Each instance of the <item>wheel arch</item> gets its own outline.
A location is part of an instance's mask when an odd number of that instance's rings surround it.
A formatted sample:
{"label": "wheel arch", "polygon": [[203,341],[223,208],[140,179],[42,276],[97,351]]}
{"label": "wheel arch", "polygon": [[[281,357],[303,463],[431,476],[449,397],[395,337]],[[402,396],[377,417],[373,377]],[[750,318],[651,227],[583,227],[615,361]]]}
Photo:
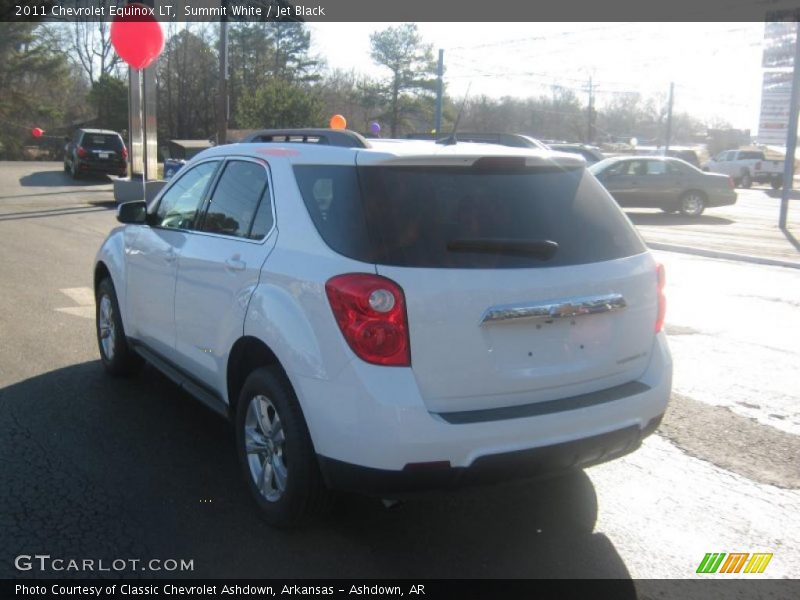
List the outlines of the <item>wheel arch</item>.
{"label": "wheel arch", "polygon": [[254,370],[261,367],[276,366],[288,380],[288,376],[283,366],[277,356],[267,344],[258,338],[250,335],[244,335],[236,341],[229,352],[226,369],[226,391],[228,399],[229,415],[234,418],[239,394],[249,374]]}
{"label": "wheel arch", "polygon": [[699,188],[689,188],[682,193],[679,198],[682,199],[689,195],[694,193],[699,194],[703,198],[704,202],[708,202],[708,193],[703,190]]}
{"label": "wheel arch", "polygon": [[94,275],[93,282],[95,291],[103,279],[108,278],[112,279],[113,284],[113,278],[110,271],[104,262],[101,260],[96,263],[94,271]]}

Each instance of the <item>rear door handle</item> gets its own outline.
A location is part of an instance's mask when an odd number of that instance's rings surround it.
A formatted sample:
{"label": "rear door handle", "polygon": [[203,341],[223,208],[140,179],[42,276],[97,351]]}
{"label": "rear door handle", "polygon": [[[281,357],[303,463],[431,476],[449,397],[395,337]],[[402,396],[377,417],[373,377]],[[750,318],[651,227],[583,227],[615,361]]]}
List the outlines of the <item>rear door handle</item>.
{"label": "rear door handle", "polygon": [[172,263],[176,260],[178,255],[174,248],[171,247],[166,253],[165,256],[165,261],[168,263]]}
{"label": "rear door handle", "polygon": [[226,270],[231,271],[243,271],[246,267],[246,263],[239,258],[239,254],[230,258],[225,261],[225,265]]}

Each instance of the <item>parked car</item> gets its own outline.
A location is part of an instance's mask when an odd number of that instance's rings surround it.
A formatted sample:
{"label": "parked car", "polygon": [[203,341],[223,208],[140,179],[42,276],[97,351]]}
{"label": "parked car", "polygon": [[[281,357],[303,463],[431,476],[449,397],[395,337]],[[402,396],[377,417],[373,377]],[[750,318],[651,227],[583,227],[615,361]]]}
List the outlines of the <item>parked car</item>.
{"label": "parked car", "polygon": [[636,156],[608,158],[587,168],[599,180],[622,207],[659,208],[666,212],[678,212],[690,216],[700,216],[706,208],[734,204],[737,197],[731,177],[703,172],[682,160],[668,157]]}
{"label": "parked car", "polygon": [[764,152],[755,150],[729,150],[718,154],[703,165],[703,170],[708,172],[725,174],[732,177],[736,185],[747,189],[754,183],[770,184],[773,189],[780,189],[783,183],[783,161],[775,160],[766,160]]}
{"label": "parked car", "polygon": [[[456,139],[460,142],[483,143],[495,144],[512,147],[527,148],[533,148],[545,150],[549,149],[547,145],[536,138],[522,134],[483,132],[479,133],[473,132],[457,132]],[[418,133],[413,133],[406,136],[407,139],[421,140],[439,140],[446,139],[450,136],[443,134]]]}
{"label": "parked car", "polygon": [[119,133],[113,131],[100,129],[77,129],[65,145],[64,160],[64,171],[70,174],[73,179],[85,174],[108,174],[123,177],[127,176],[127,167],[128,151]]}
{"label": "parked car", "polygon": [[[666,156],[677,158],[682,160],[698,168],[700,167],[700,163],[697,152],[691,149],[669,148],[671,149],[666,150]],[[663,157],[664,153],[662,150],[661,154]]]}
{"label": "parked car", "polygon": [[563,143],[552,143],[547,145],[553,150],[560,152],[566,152],[581,155],[586,161],[587,165],[591,165],[604,159],[605,157],[599,150],[583,144]]}
{"label": "parked car", "polygon": [[672,364],[664,331],[664,273],[620,209],[578,158],[545,151],[468,143],[440,146],[426,142],[369,140],[349,131],[259,132],[266,141],[214,147],[191,159],[148,206],[144,201],[124,203],[118,209],[119,226],[101,246],[94,267],[98,347],[104,368],[112,375],[133,374],[146,359],[200,400],[233,421],[237,453],[246,484],[269,523],[289,526],[320,506],[330,490],[351,490],[392,498],[404,492],[565,471],[613,459],[634,450],[658,425],[670,396]]}

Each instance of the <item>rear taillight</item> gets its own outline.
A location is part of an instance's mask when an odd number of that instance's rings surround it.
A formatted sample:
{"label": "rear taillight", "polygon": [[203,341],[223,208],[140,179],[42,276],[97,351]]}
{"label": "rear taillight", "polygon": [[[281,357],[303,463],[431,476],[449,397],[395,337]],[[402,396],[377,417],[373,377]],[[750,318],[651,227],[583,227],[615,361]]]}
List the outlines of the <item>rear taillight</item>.
{"label": "rear taillight", "polygon": [[731,189],[735,189],[735,182],[733,178],[734,177],[729,176],[729,185]]}
{"label": "rear taillight", "polygon": [[655,332],[658,333],[662,331],[664,323],[666,307],[666,298],[664,294],[665,278],[665,270],[663,264],[658,264],[656,269],[657,281],[657,299],[658,305],[656,322],[655,327]]}
{"label": "rear taillight", "polygon": [[78,146],[76,151],[77,155],[77,156],[82,158],[87,156],[88,153],[87,153],[86,149],[81,146]]}
{"label": "rear taillight", "polygon": [[124,146],[123,146],[121,151],[121,155],[124,161],[128,159],[128,151],[126,147]]}
{"label": "rear taillight", "polygon": [[410,351],[408,325],[404,295],[399,285],[384,277],[368,274],[354,273],[332,277],[325,285],[327,295],[336,320],[349,346],[358,357],[369,363],[388,366],[410,366]]}

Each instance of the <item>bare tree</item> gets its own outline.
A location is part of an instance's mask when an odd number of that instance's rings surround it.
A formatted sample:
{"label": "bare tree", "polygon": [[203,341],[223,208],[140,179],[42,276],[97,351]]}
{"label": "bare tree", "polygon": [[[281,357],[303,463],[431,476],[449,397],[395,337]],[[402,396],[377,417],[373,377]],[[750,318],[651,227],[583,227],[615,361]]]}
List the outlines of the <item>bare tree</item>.
{"label": "bare tree", "polygon": [[[92,84],[103,75],[114,75],[121,63],[121,59],[115,52],[111,43],[110,30],[111,22],[101,21],[79,20],[72,24],[68,24],[65,31],[68,32],[68,47],[72,52],[73,59],[81,68]],[[107,6],[107,0],[95,0],[94,5]]]}

